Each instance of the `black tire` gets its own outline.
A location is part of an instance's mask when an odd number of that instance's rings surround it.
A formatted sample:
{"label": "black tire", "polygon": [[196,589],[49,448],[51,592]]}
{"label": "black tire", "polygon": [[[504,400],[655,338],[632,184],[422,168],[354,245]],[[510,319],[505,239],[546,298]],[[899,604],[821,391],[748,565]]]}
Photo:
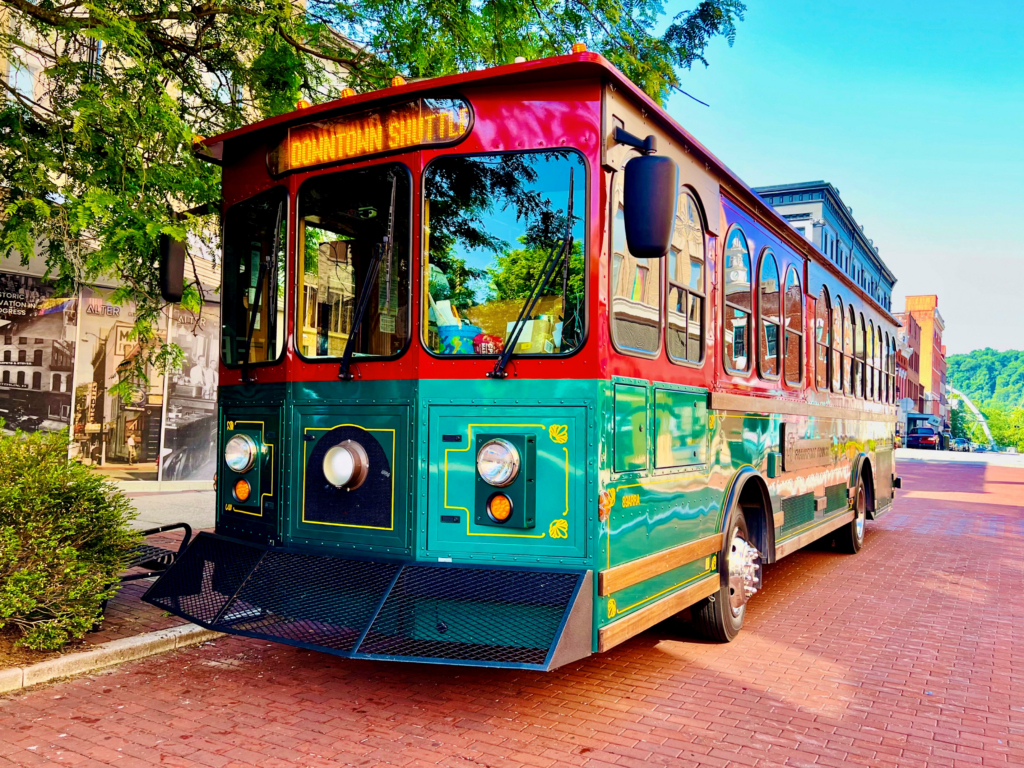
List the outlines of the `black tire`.
{"label": "black tire", "polygon": [[855,488],[853,504],[854,519],[847,525],[837,531],[834,538],[837,551],[848,554],[857,554],[863,546],[865,533],[868,497],[863,479],[859,479]]}
{"label": "black tire", "polygon": [[737,636],[742,627],[745,615],[746,603],[737,611],[733,610],[730,600],[731,595],[729,570],[732,542],[738,532],[746,541],[750,541],[749,530],[742,510],[738,509],[733,514],[726,528],[723,547],[719,559],[720,588],[717,593],[692,606],[691,615],[695,629],[702,637],[719,642],[729,642]]}

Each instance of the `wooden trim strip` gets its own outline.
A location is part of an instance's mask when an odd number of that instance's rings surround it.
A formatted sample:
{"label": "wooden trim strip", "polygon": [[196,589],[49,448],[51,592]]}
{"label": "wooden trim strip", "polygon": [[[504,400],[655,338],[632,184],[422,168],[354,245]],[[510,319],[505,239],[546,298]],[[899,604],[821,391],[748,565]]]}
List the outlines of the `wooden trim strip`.
{"label": "wooden trim strip", "polygon": [[821,537],[854,520],[854,512],[851,510],[837,517],[829,519],[802,534],[775,545],[776,559],[777,561]]}
{"label": "wooden trim strip", "polygon": [[825,418],[884,422],[895,423],[895,414],[891,412],[876,412],[820,405],[814,405],[801,401],[788,400],[718,392],[711,392],[710,397],[710,409],[717,411],[731,411],[745,413],[762,413],[811,416]]}
{"label": "wooden trim strip", "polygon": [[609,624],[599,630],[599,650],[603,652],[612,648],[645,630],[687,608],[701,600],[719,591],[721,585],[720,574],[714,573],[684,589],[669,595],[639,610]]}
{"label": "wooden trim strip", "polygon": [[716,534],[643,557],[627,563],[619,565],[599,573],[599,596],[606,596],[707,556],[721,551],[723,538],[721,532]]}

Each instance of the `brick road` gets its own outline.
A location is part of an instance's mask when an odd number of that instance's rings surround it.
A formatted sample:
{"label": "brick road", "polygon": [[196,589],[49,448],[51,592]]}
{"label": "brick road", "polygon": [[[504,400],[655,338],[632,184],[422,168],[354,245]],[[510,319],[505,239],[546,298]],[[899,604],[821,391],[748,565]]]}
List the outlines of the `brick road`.
{"label": "brick road", "polygon": [[548,674],[349,661],[258,641],[234,638],[0,700],[0,766],[56,762],[87,766],[279,766],[290,765],[600,766],[702,765],[883,766],[1024,765],[1024,469],[904,462],[899,469],[907,482],[896,511],[869,527],[865,549],[855,557],[805,550],[766,570],[766,589],[751,602],[746,630],[729,646],[688,640],[680,623],[668,622],[605,655]]}

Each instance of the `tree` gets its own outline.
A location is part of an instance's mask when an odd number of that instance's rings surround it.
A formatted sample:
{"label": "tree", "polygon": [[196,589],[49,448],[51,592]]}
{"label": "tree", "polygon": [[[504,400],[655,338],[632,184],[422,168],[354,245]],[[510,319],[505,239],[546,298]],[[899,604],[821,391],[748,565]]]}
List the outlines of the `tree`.
{"label": "tree", "polygon": [[[153,259],[161,232],[182,239],[210,225],[195,213],[220,199],[219,171],[195,159],[190,148],[199,135],[210,135],[292,109],[300,93],[319,101],[338,96],[341,75],[356,88],[380,88],[396,73],[424,78],[509,62],[518,55],[534,58],[565,52],[577,41],[606,56],[660,103],[679,83],[679,71],[704,60],[709,41],[721,35],[731,44],[746,7],[738,0],[701,0],[694,9],[675,16],[660,35],[656,30],[663,12],[659,0],[570,0],[411,2],[404,0],[355,0],[327,1],[109,0],[100,4],[78,0],[0,0],[0,54],[15,75],[0,82],[6,98],[0,106],[0,181],[3,204],[0,253],[41,253],[57,286],[70,292],[107,274],[123,283],[113,300],[136,305],[135,333],[141,351],[123,373],[123,382],[144,377],[147,364],[175,365],[181,352],[154,333],[162,306]],[[182,304],[198,311],[201,294],[190,284]],[[38,70],[45,75],[33,91],[18,74]]]}

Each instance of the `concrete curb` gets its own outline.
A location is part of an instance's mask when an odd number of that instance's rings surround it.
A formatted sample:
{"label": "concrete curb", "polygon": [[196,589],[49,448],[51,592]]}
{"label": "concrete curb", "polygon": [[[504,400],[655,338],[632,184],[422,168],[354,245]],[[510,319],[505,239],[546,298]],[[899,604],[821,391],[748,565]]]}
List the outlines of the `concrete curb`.
{"label": "concrete curb", "polygon": [[17,667],[0,670],[0,693],[15,691],[56,679],[90,672],[110,666],[162,653],[171,650],[192,646],[222,636],[222,634],[193,624],[186,624],[181,626],[108,642],[98,646],[93,650],[69,654],[58,658],[23,667]]}

